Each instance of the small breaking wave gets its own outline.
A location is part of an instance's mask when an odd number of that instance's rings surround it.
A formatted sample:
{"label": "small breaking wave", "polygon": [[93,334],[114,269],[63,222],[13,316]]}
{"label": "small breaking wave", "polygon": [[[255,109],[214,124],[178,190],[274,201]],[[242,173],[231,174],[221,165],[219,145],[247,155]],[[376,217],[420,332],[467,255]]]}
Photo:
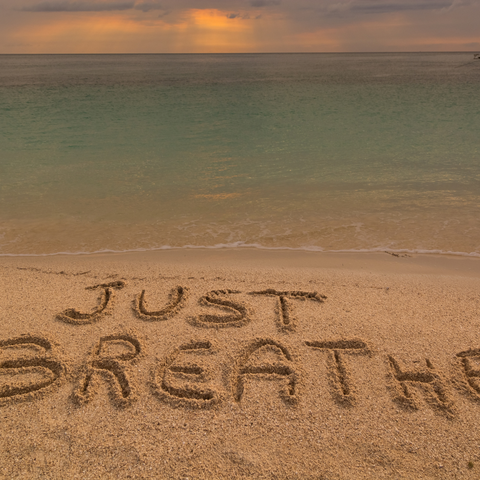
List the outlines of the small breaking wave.
{"label": "small breaking wave", "polygon": [[468,257],[480,258],[480,252],[469,252],[421,249],[395,249],[378,247],[372,248],[350,249],[327,249],[317,246],[304,246],[298,247],[278,246],[272,247],[262,245],[258,243],[247,243],[240,241],[229,243],[221,243],[213,245],[193,245],[189,244],[181,246],[164,245],[159,247],[126,249],[122,250],[106,249],[91,251],[81,251],[71,252],[65,251],[49,253],[0,253],[0,257],[38,257],[61,256],[77,256],[107,254],[116,254],[148,252],[171,250],[178,250],[193,249],[197,250],[228,249],[233,249],[246,248],[262,250],[289,251],[319,252],[326,253],[378,253],[401,254],[436,255],[442,255]]}

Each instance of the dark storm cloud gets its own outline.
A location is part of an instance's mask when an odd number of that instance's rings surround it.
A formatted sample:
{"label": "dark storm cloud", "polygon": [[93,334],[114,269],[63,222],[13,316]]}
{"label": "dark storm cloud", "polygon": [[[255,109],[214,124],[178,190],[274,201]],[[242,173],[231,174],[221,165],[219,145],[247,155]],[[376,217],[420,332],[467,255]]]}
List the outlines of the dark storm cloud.
{"label": "dark storm cloud", "polygon": [[131,1],[109,2],[108,3],[100,2],[62,1],[46,1],[22,8],[23,11],[36,12],[89,12],[112,11],[118,11],[134,9],[143,11],[144,12],[161,9],[160,3],[154,2],[137,2]]}

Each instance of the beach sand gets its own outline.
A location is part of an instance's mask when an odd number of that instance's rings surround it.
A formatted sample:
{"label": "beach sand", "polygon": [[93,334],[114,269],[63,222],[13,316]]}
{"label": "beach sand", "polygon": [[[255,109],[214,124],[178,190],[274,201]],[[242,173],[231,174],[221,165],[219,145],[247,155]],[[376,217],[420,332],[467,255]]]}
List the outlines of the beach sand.
{"label": "beach sand", "polygon": [[277,479],[480,478],[480,259],[440,256],[395,256],[384,254],[338,254],[234,250],[178,250],[136,254],[41,257],[4,257],[0,259],[0,478],[96,479],[101,478]]}

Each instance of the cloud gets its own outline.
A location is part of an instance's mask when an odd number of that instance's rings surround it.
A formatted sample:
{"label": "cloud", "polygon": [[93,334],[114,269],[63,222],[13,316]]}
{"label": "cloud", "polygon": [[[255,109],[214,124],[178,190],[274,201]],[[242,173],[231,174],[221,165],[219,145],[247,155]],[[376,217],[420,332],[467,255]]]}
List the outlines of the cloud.
{"label": "cloud", "polygon": [[46,1],[35,4],[31,6],[25,7],[21,10],[32,12],[90,12],[113,11],[120,11],[134,9],[146,12],[153,10],[161,10],[162,8],[158,2],[152,1],[134,2],[136,1],[122,1],[106,2],[65,0],[61,1]]}
{"label": "cloud", "polygon": [[388,13],[404,11],[419,10],[439,10],[450,6],[451,2],[447,0],[441,1],[418,1],[410,3],[406,2],[401,3],[397,2],[381,4],[376,3],[364,5],[358,4],[353,4],[349,9],[354,12],[373,13]]}
{"label": "cloud", "polygon": [[103,11],[126,10],[131,9],[135,6],[134,2],[130,1],[107,3],[86,2],[68,1],[46,1],[28,7],[24,7],[22,11],[39,12],[84,12]]}
{"label": "cloud", "polygon": [[467,7],[473,5],[477,5],[479,4],[478,0],[453,0],[450,5],[446,7],[441,10],[442,13],[447,13],[455,8],[460,7]]}
{"label": "cloud", "polygon": [[480,42],[478,23],[480,11],[480,0],[0,0],[0,53],[103,52],[144,52],[152,53],[223,52],[332,51],[357,51],[478,50]]}
{"label": "cloud", "polygon": [[425,11],[429,10],[438,11],[444,11],[449,10],[455,7],[468,4],[476,0],[408,0],[404,1],[392,0],[349,0],[347,1],[331,3],[324,8],[326,12],[332,14],[352,13],[353,14],[379,14],[414,11]]}
{"label": "cloud", "polygon": [[[280,0],[247,0],[250,9],[278,6],[288,15],[294,14],[305,10],[310,11],[315,11],[324,15],[333,16],[351,16],[357,14],[379,14],[414,11],[436,11],[444,13],[456,8],[478,4],[480,0],[325,0],[321,1],[315,0],[296,0],[294,4]],[[45,0],[20,8],[24,11],[37,12],[93,12],[123,10],[136,10],[147,12],[154,10],[163,10],[167,9],[181,11],[187,11],[192,8],[203,9],[215,8],[224,10],[224,0],[161,0],[162,4],[157,0]],[[241,0],[230,0],[229,4],[230,8],[245,9],[245,3]],[[229,15],[243,16],[235,11]],[[232,19],[237,17],[231,16]]]}
{"label": "cloud", "polygon": [[141,11],[146,12],[153,10],[163,10],[162,6],[157,2],[153,1],[147,1],[143,2],[136,2],[134,8]]}
{"label": "cloud", "polygon": [[251,0],[250,5],[254,7],[263,7],[273,5],[278,5],[280,4],[280,0]]}
{"label": "cloud", "polygon": [[243,14],[237,13],[230,13],[225,16],[229,19],[233,19],[237,18],[244,19],[250,19],[250,15],[247,13]]}

